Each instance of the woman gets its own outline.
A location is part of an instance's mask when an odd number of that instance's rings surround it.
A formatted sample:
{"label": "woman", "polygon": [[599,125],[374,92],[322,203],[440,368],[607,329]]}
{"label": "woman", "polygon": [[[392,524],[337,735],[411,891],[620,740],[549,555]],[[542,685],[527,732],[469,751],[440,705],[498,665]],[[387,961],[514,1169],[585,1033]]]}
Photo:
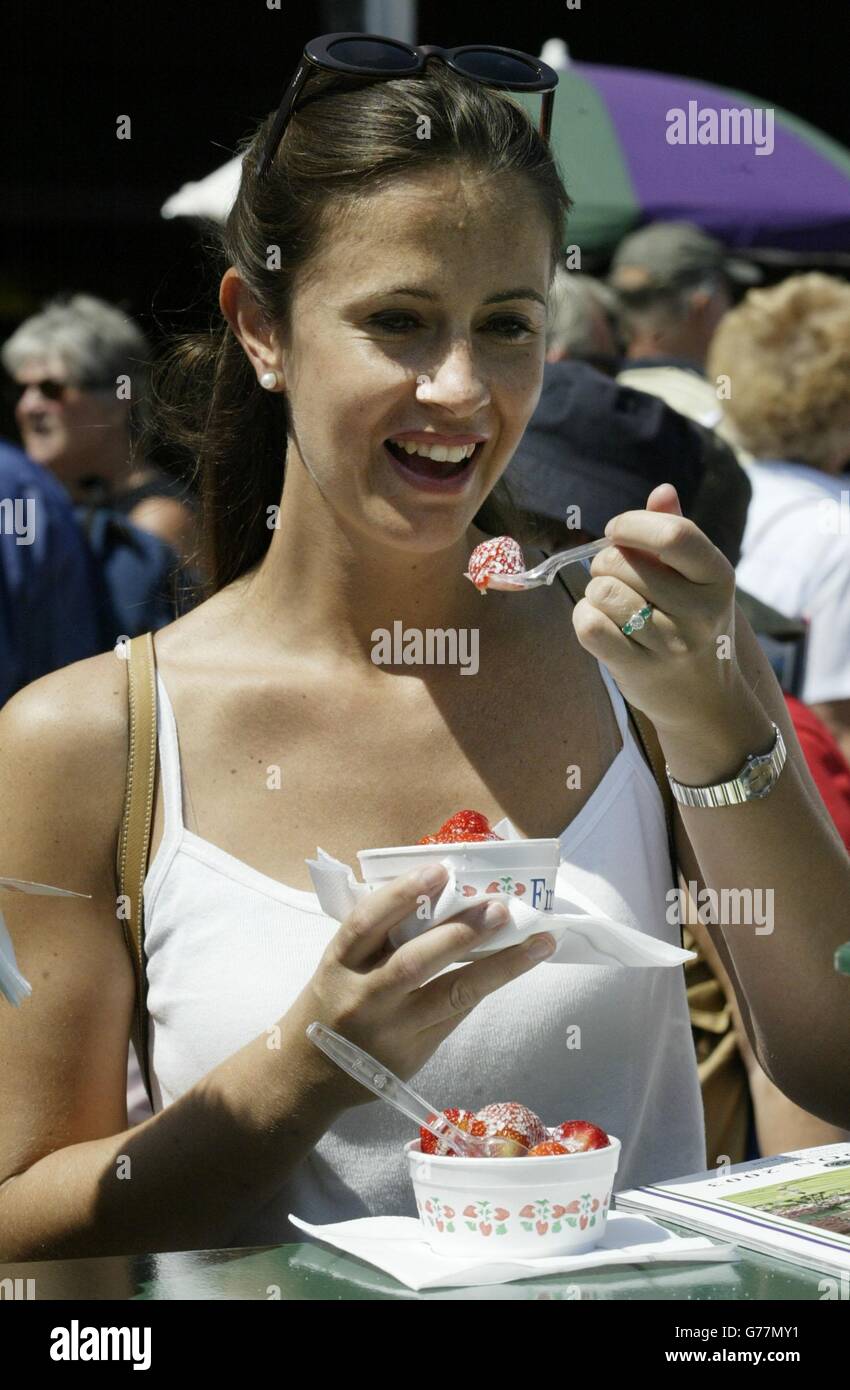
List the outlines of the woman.
{"label": "woman", "polygon": [[[520,1098],[548,1121],[586,1116],[623,1139],[619,1187],[704,1166],[699,1089],[681,971],[538,965],[544,953],[517,946],[453,969],[488,928],[473,912],[389,954],[386,935],[438,881],[396,880],[338,925],[320,913],[304,861],[320,846],[349,863],[361,847],[414,842],[462,806],[511,819],[525,836],[561,836],[563,864],[618,919],[676,942],[665,908],[670,872],[659,792],[630,731],[615,683],[655,720],[673,774],[692,785],[729,777],[781,727],[789,762],[765,800],[712,811],[683,808],[677,838],[689,879],[774,886],[778,920],[773,936],[715,928],[764,1064],[795,1094],[834,1118],[848,1105],[846,996],[831,974],[835,905],[850,889],[850,867],[806,770],[778,689],[734,603],[733,569],[662,488],[615,524],[628,547],[596,556],[588,597],[573,608],[563,587],[483,601],[463,575],[471,549],[488,534],[477,522],[536,405],[543,367],[547,292],[562,239],[566,196],[544,144],[511,99],[431,63],[425,76],[357,85],[319,76],[261,181],[256,170],[268,123],[248,145],[241,188],[226,229],[220,299],[225,324],[209,341],[186,343],[172,371],[197,393],[212,597],[157,635],[160,771],[145,905],[156,1115],[126,1130],[124,1075],[133,1000],[132,970],[115,921],[114,847],[123,804],[127,742],[126,673],[106,655],[34,684],[0,715],[3,860],[17,876],[89,889],[91,902],[13,898],[9,928],[34,993],[25,1010],[1,1014],[3,1055],[15,1061],[5,1089],[0,1231],[3,1258],[213,1247],[297,1239],[287,1213],[318,1221],[415,1209],[401,1151],[412,1127],[340,1073],[303,1036],[314,1018],[347,1035],[442,1106]],[[374,633],[400,619],[406,627],[473,628],[481,639],[475,680],[448,666],[387,668],[371,661]],[[464,464],[407,452],[435,437],[476,451]],[[646,598],[657,609],[633,637],[620,628]],[[735,632],[734,659],[716,660],[715,637]]]}
{"label": "woman", "polygon": [[728,378],[734,386],[725,406],[729,427],[751,455],[747,468],[753,491],[737,574],[741,586],[790,617],[807,619],[808,631],[801,698],[825,724],[850,762],[850,549],[848,545],[850,441],[850,285],[830,275],[812,272],[793,276],[768,289],[752,290],[722,321],[709,353],[708,372],[712,379]]}

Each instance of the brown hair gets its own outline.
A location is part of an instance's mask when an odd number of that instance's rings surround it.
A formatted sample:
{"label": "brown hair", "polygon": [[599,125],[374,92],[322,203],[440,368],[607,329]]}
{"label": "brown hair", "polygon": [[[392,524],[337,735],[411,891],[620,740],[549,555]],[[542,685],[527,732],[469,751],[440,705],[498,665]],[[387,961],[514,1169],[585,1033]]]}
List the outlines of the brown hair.
{"label": "brown hair", "polygon": [[[461,78],[436,63],[421,78],[354,84],[333,74],[319,74],[309,83],[304,105],[290,122],[266,177],[258,180],[257,168],[274,115],[240,143],[243,160],[239,191],[225,224],[205,243],[217,285],[227,266],[234,265],[266,318],[287,333],[296,277],[303,272],[341,199],[352,200],[402,174],[459,160],[491,178],[507,172],[526,175],[552,227],[552,273],[564,244],[566,219],[571,203],[552,157],[524,110],[505,94]],[[177,336],[154,370],[152,389],[155,411],[154,432],[187,451],[201,503],[201,563],[207,597],[235,580],[262,558],[272,538],[268,509],[281,501],[289,410],[284,395],[261,388],[247,355],[225,319],[217,316],[208,332]],[[521,520],[502,481],[498,483],[475,519],[484,530],[521,530]]]}

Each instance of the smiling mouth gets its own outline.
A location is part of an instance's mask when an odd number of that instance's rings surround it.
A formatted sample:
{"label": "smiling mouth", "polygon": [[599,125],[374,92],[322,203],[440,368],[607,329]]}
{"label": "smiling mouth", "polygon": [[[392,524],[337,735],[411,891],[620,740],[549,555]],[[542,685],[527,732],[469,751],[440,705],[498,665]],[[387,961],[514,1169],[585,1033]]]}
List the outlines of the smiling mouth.
{"label": "smiling mouth", "polygon": [[418,453],[409,453],[397,442],[386,440],[383,446],[403,468],[419,477],[436,481],[441,481],[458,478],[467,473],[474,467],[484,443],[477,443],[470,457],[456,462],[436,460]]}

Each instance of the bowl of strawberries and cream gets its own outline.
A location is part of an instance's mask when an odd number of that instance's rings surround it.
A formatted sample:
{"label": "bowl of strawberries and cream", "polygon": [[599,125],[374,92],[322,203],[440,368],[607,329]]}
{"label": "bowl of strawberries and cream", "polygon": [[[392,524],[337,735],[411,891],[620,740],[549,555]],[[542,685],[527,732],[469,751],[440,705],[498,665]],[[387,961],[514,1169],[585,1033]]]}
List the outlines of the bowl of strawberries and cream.
{"label": "bowl of strawberries and cream", "polygon": [[436,1253],[484,1256],[489,1259],[577,1254],[593,1248],[604,1235],[621,1148],[619,1140],[587,1120],[567,1120],[549,1129],[533,1111],[518,1102],[498,1102],[474,1112],[454,1107],[443,1112],[458,1128],[473,1135],[512,1138],[530,1149],[523,1157],[473,1158],[456,1154],[426,1129],[405,1147],[417,1208],[425,1237]]}
{"label": "bowl of strawberries and cream", "polygon": [[425,868],[431,862],[448,864],[454,872],[459,892],[465,896],[504,894],[517,899],[542,912],[551,911],[560,859],[560,847],[557,839],[506,839],[494,832],[484,814],[473,810],[463,810],[454,814],[435,831],[427,834],[415,845],[376,848],[357,852],[363,878],[372,888],[380,887],[399,876]]}

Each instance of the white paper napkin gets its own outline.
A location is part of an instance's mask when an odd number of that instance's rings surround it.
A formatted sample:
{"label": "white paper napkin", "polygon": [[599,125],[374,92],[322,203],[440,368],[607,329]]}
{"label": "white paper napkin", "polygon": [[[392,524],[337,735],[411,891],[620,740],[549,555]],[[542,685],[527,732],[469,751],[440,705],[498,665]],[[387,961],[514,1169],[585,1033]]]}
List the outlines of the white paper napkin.
{"label": "white paper napkin", "polygon": [[435,1254],[424,1238],[419,1220],[411,1217],[372,1217],[315,1226],[289,1213],[291,1224],[309,1235],[372,1264],[413,1290],[502,1283],[560,1273],[578,1273],[608,1266],[690,1261],[736,1261],[741,1257],[734,1244],[715,1244],[705,1237],[680,1237],[647,1217],[613,1211],[608,1215],[605,1235],[596,1248],[583,1254],[534,1258],[507,1257],[498,1261],[485,1261],[469,1255],[453,1257]]}
{"label": "white paper napkin", "polygon": [[[0,912],[0,993],[11,1003],[16,1006],[32,994],[32,987],[19,970],[10,936],[4,922],[2,912]],[[71,897],[90,897],[91,895],[78,893],[38,883],[8,878],[0,878],[0,891],[16,892],[39,895]]]}
{"label": "white paper napkin", "polygon": [[382,1271],[330,1246],[305,1238],[297,1253],[289,1254],[289,1266],[297,1271],[332,1279],[371,1293],[393,1296],[396,1300],[461,1301],[504,1301],[600,1299],[611,1301],[635,1299],[637,1283],[643,1298],[662,1299],[736,1298],[742,1284],[736,1262],[660,1262],[651,1266],[629,1265],[599,1270],[606,1275],[604,1282],[587,1285],[585,1279],[594,1275],[596,1270],[565,1276],[558,1273],[526,1276],[522,1279],[498,1284],[430,1288],[420,1291],[410,1289]]}
{"label": "white paper napkin", "polygon": [[[507,893],[465,895],[458,889],[455,872],[448,859],[443,861],[450,875],[426,922],[414,912],[389,933],[389,941],[395,947],[483,901],[502,901],[509,910],[510,920],[506,927],[488,936],[486,944],[472,949],[464,959],[475,959],[520,942],[540,931],[550,932],[558,944],[546,963],[641,967],[676,966],[697,957],[693,953],[619,923],[597,909],[587,896],[568,886],[567,895],[554,897],[552,910],[544,912]],[[351,912],[359,899],[373,891],[370,885],[356,879],[353,869],[318,848],[316,859],[305,860],[323,912],[340,922]],[[521,839],[513,824],[506,817],[493,829],[505,839]],[[563,875],[561,871],[559,887],[563,893]]]}

